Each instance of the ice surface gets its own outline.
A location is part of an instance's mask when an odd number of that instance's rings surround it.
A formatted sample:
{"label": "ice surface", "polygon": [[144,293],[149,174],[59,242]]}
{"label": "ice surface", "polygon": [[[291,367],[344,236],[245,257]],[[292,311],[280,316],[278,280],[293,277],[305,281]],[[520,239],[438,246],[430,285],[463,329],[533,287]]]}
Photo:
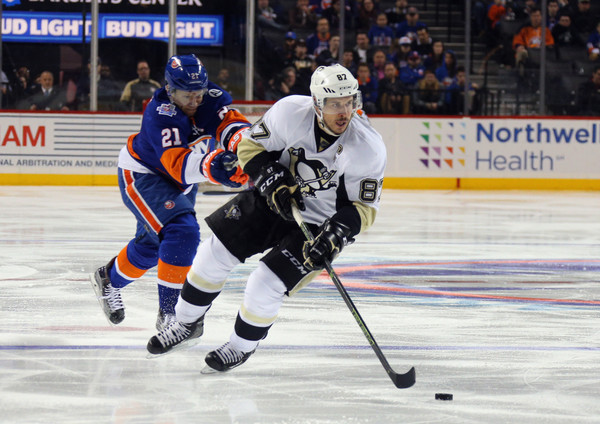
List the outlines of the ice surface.
{"label": "ice surface", "polygon": [[[333,265],[394,370],[402,373],[415,366],[418,380],[411,389],[396,390],[328,277],[324,274],[295,297],[286,300],[277,323],[247,364],[226,374],[200,375],[205,354],[228,339],[242,294],[245,279],[256,263],[256,257],[236,269],[209,313],[202,342],[193,349],[147,360],[145,346],[154,331],[157,308],[156,273],[152,271],[123,291],[127,319],[118,327],[109,327],[94,296],[87,275],[114,256],[132,236],[135,223],[114,187],[0,187],[0,406],[2,423],[455,423],[600,423],[600,194],[588,192],[385,191],[376,225],[343,252]],[[197,213],[202,218],[226,201],[228,196],[198,196]],[[454,401],[435,401],[437,392],[453,393]],[[202,237],[210,232],[201,222]]]}

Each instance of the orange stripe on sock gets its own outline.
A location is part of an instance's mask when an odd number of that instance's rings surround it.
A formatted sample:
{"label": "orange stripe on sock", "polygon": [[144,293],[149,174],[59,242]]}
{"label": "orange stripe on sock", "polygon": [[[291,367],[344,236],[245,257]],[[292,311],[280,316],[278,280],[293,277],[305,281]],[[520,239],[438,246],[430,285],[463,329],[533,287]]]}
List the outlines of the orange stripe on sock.
{"label": "orange stripe on sock", "polygon": [[182,284],[185,282],[187,274],[192,266],[178,266],[169,264],[159,259],[158,264],[158,279],[170,283],[178,284]]}
{"label": "orange stripe on sock", "polygon": [[134,280],[139,278],[145,274],[146,270],[141,269],[136,267],[128,260],[127,253],[127,247],[124,247],[120,252],[117,258],[117,262],[118,268],[121,274],[130,279]]}
{"label": "orange stripe on sock", "polygon": [[132,171],[127,170],[123,170],[123,174],[126,184],[126,192],[128,196],[142,215],[146,221],[157,234],[160,232],[163,226],[162,225],[141,197],[137,191],[134,184],[135,181],[133,177]]}

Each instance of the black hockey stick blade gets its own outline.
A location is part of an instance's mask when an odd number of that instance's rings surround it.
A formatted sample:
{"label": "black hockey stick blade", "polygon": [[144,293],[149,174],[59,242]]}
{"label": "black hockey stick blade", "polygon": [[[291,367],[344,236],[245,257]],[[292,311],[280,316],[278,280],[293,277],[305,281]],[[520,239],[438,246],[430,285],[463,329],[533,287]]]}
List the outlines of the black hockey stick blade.
{"label": "black hockey stick blade", "polygon": [[388,372],[388,374],[391,379],[396,387],[400,389],[412,387],[416,381],[416,374],[415,369],[413,366],[409,371],[403,374],[397,373],[390,369]]}

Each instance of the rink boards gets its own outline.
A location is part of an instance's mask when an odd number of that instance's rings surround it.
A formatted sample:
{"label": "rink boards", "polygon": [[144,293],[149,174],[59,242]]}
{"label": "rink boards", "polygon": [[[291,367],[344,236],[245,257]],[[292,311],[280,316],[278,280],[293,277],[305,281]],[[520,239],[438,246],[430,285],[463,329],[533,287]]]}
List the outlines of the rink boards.
{"label": "rink boards", "polygon": [[[384,187],[407,189],[543,189],[600,190],[600,170],[597,165],[600,149],[600,120],[596,119],[519,117],[502,118],[418,117],[379,116],[371,119],[372,124],[383,137],[388,153]],[[119,152],[129,136],[139,130],[141,114],[63,113],[22,113],[0,112],[0,185],[116,185],[116,169]],[[259,119],[257,114],[250,119]]]}

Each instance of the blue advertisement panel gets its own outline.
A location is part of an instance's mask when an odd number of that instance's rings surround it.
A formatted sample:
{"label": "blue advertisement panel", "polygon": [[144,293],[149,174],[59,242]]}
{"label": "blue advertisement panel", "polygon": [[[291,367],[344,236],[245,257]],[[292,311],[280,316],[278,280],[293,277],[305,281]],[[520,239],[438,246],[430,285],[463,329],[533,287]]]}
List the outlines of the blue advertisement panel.
{"label": "blue advertisement panel", "polygon": [[[84,22],[82,14],[49,12],[42,13],[32,12],[15,12],[5,11],[2,16],[2,40],[6,42],[72,43],[79,43],[82,39],[84,25],[87,42],[91,33],[91,16],[87,15]],[[135,38],[156,40],[168,42],[169,28],[168,16],[164,15],[142,14],[137,15],[127,14],[100,14],[98,35],[100,39],[117,38]],[[210,46],[223,46],[223,15],[177,15],[176,32],[177,43],[181,45]]]}

